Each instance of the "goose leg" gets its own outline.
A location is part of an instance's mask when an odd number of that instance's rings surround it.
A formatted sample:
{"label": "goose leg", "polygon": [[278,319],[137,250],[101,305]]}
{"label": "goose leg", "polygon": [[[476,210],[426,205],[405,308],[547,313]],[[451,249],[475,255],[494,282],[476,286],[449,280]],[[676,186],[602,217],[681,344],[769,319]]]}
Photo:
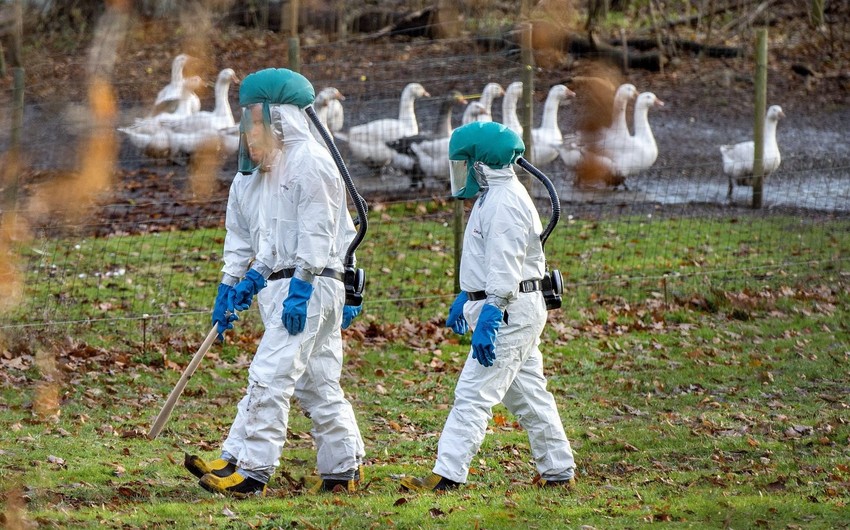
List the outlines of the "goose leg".
{"label": "goose leg", "polygon": [[421,170],[417,162],[414,167],[410,174],[410,189],[425,189],[425,181],[424,183],[425,176],[424,172]]}
{"label": "goose leg", "polygon": [[733,191],[733,182],[731,177],[730,176],[729,181],[727,195],[727,201],[731,202],[732,193]]}
{"label": "goose leg", "polygon": [[189,156],[187,153],[178,152],[169,154],[168,159],[173,165],[177,165],[182,167],[186,167],[189,162]]}

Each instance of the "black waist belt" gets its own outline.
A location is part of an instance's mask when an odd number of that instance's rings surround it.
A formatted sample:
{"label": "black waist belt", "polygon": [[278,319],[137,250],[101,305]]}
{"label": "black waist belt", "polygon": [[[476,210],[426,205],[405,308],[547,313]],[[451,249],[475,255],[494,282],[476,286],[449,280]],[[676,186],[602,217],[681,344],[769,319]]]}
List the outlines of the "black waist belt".
{"label": "black waist belt", "polygon": [[[273,273],[269,276],[268,281],[273,281],[275,280],[292,278],[294,276],[295,268],[286,268]],[[321,276],[331,278],[341,282],[344,281],[344,272],[333,270],[334,269],[325,268],[316,276]]]}
{"label": "black waist belt", "polygon": [[[528,293],[542,290],[542,280],[537,279],[535,280],[524,280],[519,283],[519,291],[523,293]],[[487,295],[485,291],[477,291],[473,292],[467,292],[468,300],[473,301],[477,301],[486,299]]]}

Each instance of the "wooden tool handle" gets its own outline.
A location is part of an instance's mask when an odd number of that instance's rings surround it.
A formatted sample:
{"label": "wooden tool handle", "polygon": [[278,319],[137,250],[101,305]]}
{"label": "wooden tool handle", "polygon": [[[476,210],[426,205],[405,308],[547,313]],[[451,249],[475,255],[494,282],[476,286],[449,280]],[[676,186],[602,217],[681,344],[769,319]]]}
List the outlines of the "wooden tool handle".
{"label": "wooden tool handle", "polygon": [[180,396],[183,392],[188,381],[194,373],[215,340],[217,335],[217,324],[214,324],[204,341],[192,359],[183,372],[180,378],[174,388],[169,395],[159,414],[154,421],[148,436],[149,439],[153,440],[159,435],[170,416]]}

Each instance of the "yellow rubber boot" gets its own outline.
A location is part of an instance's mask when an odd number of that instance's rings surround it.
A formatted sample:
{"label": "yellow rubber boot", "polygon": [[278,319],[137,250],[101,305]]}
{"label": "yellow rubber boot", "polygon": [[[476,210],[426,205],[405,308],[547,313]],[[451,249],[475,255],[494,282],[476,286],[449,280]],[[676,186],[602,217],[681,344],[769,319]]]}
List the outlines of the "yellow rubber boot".
{"label": "yellow rubber boot", "polygon": [[445,491],[455,489],[459,487],[460,483],[452,481],[436,474],[432,473],[431,475],[422,478],[412,477],[405,477],[401,479],[401,486],[407,490],[420,492],[431,491]]}
{"label": "yellow rubber boot", "polygon": [[253,496],[257,496],[264,497],[267,489],[266,484],[249,477],[244,477],[239,472],[235,472],[225,477],[219,477],[210,473],[202,476],[199,483],[202,487],[208,491],[232,496],[238,498],[245,498]]}
{"label": "yellow rubber boot", "polygon": [[306,493],[315,494],[321,491],[325,491],[338,493],[343,492],[352,493],[356,492],[360,483],[364,480],[365,474],[364,466],[360,465],[358,468],[353,479],[347,480],[325,479],[319,476],[313,475],[307,476],[302,479],[303,488]]}
{"label": "yellow rubber boot", "polygon": [[567,480],[550,480],[544,479],[538,475],[532,482],[533,485],[539,488],[563,488],[567,490],[572,490],[575,485],[575,479],[574,477]]}
{"label": "yellow rubber boot", "polygon": [[197,477],[200,478],[206,474],[211,473],[222,478],[228,476],[236,471],[237,467],[236,465],[220,458],[208,462],[195,455],[187,454],[184,454],[184,467]]}

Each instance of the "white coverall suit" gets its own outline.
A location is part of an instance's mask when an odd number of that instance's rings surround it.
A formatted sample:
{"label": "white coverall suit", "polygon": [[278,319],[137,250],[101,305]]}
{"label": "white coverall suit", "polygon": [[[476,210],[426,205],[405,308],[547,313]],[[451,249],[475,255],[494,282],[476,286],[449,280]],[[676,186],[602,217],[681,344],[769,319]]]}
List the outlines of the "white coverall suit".
{"label": "white coverall suit", "polygon": [[313,423],[312,435],[317,447],[317,469],[322,478],[351,479],[364,457],[364,447],[352,407],[340,387],[343,347],[340,329],[345,293],[342,281],[319,275],[325,268],[342,271],[344,254],[356,231],[347,209],[344,184],[328,152],[310,133],[305,113],[294,105],[271,105],[272,128],[278,138],[283,137],[282,151],[268,173],[237,174],[231,186],[227,208],[223,271],[226,277],[242,278],[253,258],[271,271],[297,267],[315,275],[312,294],[307,305],[307,320],[303,331],[291,337],[282,323],[282,305],[288,294],[290,279],[269,280],[268,285],[256,295],[265,331],[249,369],[247,392],[238,405],[238,412],[223,446],[223,457],[234,462],[245,474],[266,483],[277,465],[286,437],[291,396],[295,396]]}
{"label": "white coverall suit", "polygon": [[[574,476],[574,457],[552,395],[546,388],[542,357],[539,346],[547,312],[541,291],[519,293],[519,283],[524,280],[542,279],[545,271],[545,259],[540,238],[542,227],[538,214],[527,191],[517,178],[512,168],[495,169],[483,165],[489,188],[475,203],[465,230],[460,271],[460,288],[468,292],[485,291],[488,297],[495,296],[508,302],[503,310],[506,316],[498,330],[495,343],[496,358],[492,366],[486,367],[469,355],[455,389],[455,401],[439,440],[437,461],[433,472],[452,481],[466,483],[470,462],[479,450],[495,405],[503,403],[528,433],[532,455],[542,478],[549,480],[568,480]],[[466,302],[463,315],[473,330],[486,300]]]}

